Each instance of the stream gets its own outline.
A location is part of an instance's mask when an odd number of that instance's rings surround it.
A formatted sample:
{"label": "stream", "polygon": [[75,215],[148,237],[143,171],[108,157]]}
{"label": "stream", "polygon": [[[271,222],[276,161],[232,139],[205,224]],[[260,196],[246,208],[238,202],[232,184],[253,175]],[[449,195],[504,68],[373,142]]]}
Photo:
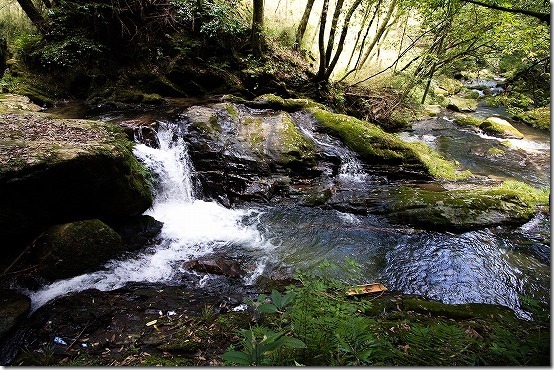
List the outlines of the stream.
{"label": "stream", "polygon": [[[182,263],[195,258],[215,255],[239,261],[246,271],[241,283],[245,286],[253,284],[262,276],[272,277],[275,270],[292,271],[296,269],[312,271],[324,260],[341,265],[348,256],[362,267],[357,283],[381,282],[391,290],[422,295],[447,303],[461,303],[472,302],[498,304],[509,307],[521,318],[531,317],[521,308],[520,295],[527,295],[545,302],[550,300],[550,218],[541,214],[520,227],[500,227],[459,233],[428,231],[390,224],[383,218],[374,214],[362,215],[294,204],[254,204],[247,207],[227,208],[214,201],[202,200],[200,189],[195,188],[194,173],[187,146],[181,133],[183,122],[160,118],[158,131],[159,149],[137,144],[133,153],[156,175],[154,206],[145,213],[164,223],[159,242],[137,253],[110,261],[98,271],[47,285],[30,293],[33,311],[60,295],[95,288],[102,291],[114,290],[132,283],[159,284],[217,289],[231,284],[226,276],[197,273],[186,269]],[[526,127],[516,126],[527,137],[507,147],[498,139],[456,126],[447,114],[440,117],[414,123],[411,129],[399,134],[404,140],[424,142],[447,158],[458,161],[463,167],[477,174],[506,179],[515,179],[539,187],[550,186],[550,139],[548,134]],[[299,129],[321,149],[330,150],[341,158],[341,168],[335,179],[339,191],[373,191],[387,185],[387,178],[373,172],[357,158],[355,154],[335,139],[314,131],[307,118],[293,115]],[[487,150],[492,147],[502,149],[505,155],[499,157],[488,155]],[[498,111],[492,112],[481,106],[476,115],[503,114]],[[106,115],[102,119],[116,122],[121,117]]]}

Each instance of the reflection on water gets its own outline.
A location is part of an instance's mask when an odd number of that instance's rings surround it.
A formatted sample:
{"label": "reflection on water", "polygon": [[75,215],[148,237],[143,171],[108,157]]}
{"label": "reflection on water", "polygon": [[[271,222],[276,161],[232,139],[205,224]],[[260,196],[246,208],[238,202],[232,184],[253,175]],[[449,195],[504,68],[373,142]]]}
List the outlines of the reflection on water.
{"label": "reflection on water", "polygon": [[363,274],[357,283],[380,281],[392,289],[407,293],[420,294],[449,303],[475,302],[501,304],[512,308],[522,317],[528,317],[520,308],[520,294],[527,294],[544,301],[549,300],[549,264],[535,253],[520,247],[517,235],[527,232],[527,237],[540,237],[540,228],[529,230],[529,224],[512,232],[500,232],[503,230],[484,230],[467,232],[459,235],[394,227],[376,216],[346,216],[341,212],[300,207],[275,208],[265,209],[260,219],[265,227],[264,235],[276,246],[276,252],[281,263],[291,266],[305,268],[314,268],[325,259],[340,264],[348,257],[358,262],[362,267]]}

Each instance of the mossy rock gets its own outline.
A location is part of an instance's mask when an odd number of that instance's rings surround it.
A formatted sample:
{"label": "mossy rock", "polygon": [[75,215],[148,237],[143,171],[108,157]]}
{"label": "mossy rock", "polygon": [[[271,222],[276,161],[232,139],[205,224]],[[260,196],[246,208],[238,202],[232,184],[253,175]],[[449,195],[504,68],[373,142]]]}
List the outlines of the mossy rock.
{"label": "mossy rock", "polygon": [[459,113],[455,113],[454,116],[454,122],[462,126],[466,126],[479,127],[480,125],[483,121],[480,119],[476,117],[466,114]]}
{"label": "mossy rock", "polygon": [[368,163],[400,165],[422,171],[433,177],[455,180],[468,178],[472,174],[468,171],[458,171],[455,164],[445,159],[424,144],[405,142],[393,134],[387,133],[377,126],[368,122],[359,120],[350,116],[332,113],[320,108],[310,108],[308,110],[327,132],[339,138],[351,149],[356,152]]}
{"label": "mossy rock", "polygon": [[251,102],[246,102],[247,105],[259,107],[268,108],[287,111],[292,112],[307,108],[314,108],[312,107],[324,108],[324,106],[309,99],[290,98],[286,99],[273,94],[266,94],[256,98]]}
{"label": "mossy rock", "polygon": [[11,113],[20,111],[37,112],[41,111],[43,109],[41,107],[31,101],[28,97],[20,95],[12,94],[0,94],[0,114]]}
{"label": "mossy rock", "polygon": [[479,125],[479,128],[489,135],[497,137],[509,139],[510,138],[523,139],[524,135],[507,121],[504,119],[497,117],[489,117]]}
{"label": "mossy rock", "polygon": [[8,334],[24,319],[30,311],[31,306],[31,302],[30,298],[22,294],[12,290],[0,290],[0,342]]}
{"label": "mossy rock", "polygon": [[121,128],[112,125],[94,121],[66,119],[56,119],[44,113],[20,113],[1,114],[0,119],[0,235],[20,235],[28,237],[40,232],[49,226],[74,220],[96,218],[108,220],[116,220],[141,214],[152,205],[152,195],[146,170],[132,154],[132,145]]}
{"label": "mossy rock", "polygon": [[35,240],[34,245],[37,249],[36,254],[38,262],[38,273],[46,279],[53,280],[72,277],[100,267],[101,264],[123,252],[124,248],[121,236],[100,220],[95,219],[80,221],[53,226],[47,230]]}
{"label": "mossy rock", "polygon": [[514,118],[519,120],[533,127],[538,128],[544,130],[550,131],[550,103],[549,105],[542,107],[537,108],[524,112],[516,114]]}
{"label": "mossy rock", "polygon": [[439,89],[444,91],[443,95],[453,95],[458,93],[462,90],[463,86],[463,84],[458,80],[444,76],[440,76],[437,82],[438,86],[438,90]]}
{"label": "mossy rock", "polygon": [[388,191],[382,198],[383,211],[392,222],[411,225],[428,229],[462,231],[490,227],[505,224],[522,224],[528,221],[543,207],[549,205],[549,193],[547,189],[537,189],[516,181],[505,181],[501,185],[490,187],[478,187],[470,189],[461,189],[437,192],[405,186]]}
{"label": "mossy rock", "polygon": [[463,98],[456,96],[451,96],[446,99],[446,108],[458,112],[473,112],[477,110],[477,100],[473,99],[469,99]]}

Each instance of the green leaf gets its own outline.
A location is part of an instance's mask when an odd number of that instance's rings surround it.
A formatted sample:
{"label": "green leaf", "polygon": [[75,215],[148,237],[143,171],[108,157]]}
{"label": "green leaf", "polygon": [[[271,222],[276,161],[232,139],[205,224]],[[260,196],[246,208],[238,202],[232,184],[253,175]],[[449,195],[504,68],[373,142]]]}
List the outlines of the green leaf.
{"label": "green leaf", "polygon": [[288,347],[289,348],[307,348],[306,344],[301,340],[293,337],[287,337],[284,337],[284,346]]}
{"label": "green leaf", "polygon": [[250,354],[244,353],[246,352],[234,351],[230,351],[225,353],[222,355],[223,360],[241,365],[251,365],[252,362]]}
{"label": "green leaf", "polygon": [[271,293],[271,298],[274,305],[278,308],[282,308],[282,296],[278,291],[274,289]]}

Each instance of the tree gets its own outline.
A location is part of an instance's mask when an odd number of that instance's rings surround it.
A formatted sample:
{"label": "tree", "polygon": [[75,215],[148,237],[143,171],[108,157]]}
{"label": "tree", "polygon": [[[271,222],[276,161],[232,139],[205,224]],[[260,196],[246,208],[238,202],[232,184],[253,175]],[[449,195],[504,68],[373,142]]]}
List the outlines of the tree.
{"label": "tree", "polygon": [[264,13],[264,0],[253,0],[253,13],[252,24],[251,43],[255,56],[263,56],[263,35]]}
{"label": "tree", "polygon": [[295,50],[299,50],[304,36],[309,19],[315,0],[308,0],[302,17],[298,27],[297,30],[295,40]]}
{"label": "tree", "polygon": [[335,68],[340,57],[344,49],[345,42],[353,15],[362,2],[362,0],[355,0],[350,6],[343,19],[339,39],[336,43],[336,35],[338,27],[340,15],[344,5],[344,0],[338,0],[336,4],[327,41],[325,44],[325,30],[329,1],[324,0],[320,21],[319,38],[319,55],[320,59],[318,72],[316,78],[318,81],[327,82]]}
{"label": "tree", "polygon": [[46,21],[41,13],[35,6],[31,0],[17,0],[17,1],[27,16],[31,21],[34,26],[38,29],[40,33],[44,34],[46,31]]}

